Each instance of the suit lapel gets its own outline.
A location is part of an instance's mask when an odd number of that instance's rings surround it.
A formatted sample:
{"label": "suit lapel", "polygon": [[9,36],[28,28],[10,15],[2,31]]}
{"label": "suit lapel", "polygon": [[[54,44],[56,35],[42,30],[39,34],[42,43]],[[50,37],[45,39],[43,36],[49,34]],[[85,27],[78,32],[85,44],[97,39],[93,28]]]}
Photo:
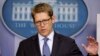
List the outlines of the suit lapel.
{"label": "suit lapel", "polygon": [[55,33],[54,36],[53,44],[51,56],[57,56],[57,52],[59,51],[61,42],[59,37],[57,33]]}
{"label": "suit lapel", "polygon": [[34,47],[33,45],[34,49],[34,52],[35,56],[41,56],[41,54],[39,44],[38,35],[36,35],[34,39],[33,37],[34,45],[33,43]]}

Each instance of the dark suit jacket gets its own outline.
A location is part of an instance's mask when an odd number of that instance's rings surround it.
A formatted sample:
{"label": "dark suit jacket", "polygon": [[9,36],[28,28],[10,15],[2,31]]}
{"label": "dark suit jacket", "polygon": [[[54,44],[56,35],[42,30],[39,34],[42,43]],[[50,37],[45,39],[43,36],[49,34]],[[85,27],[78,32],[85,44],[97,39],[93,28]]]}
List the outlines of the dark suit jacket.
{"label": "dark suit jacket", "polygon": [[[57,33],[55,33],[54,36],[53,48],[52,51],[51,56],[83,56],[76,44],[74,40],[68,37],[66,37]],[[39,47],[38,35],[36,33],[36,35],[31,37],[27,39],[22,41],[19,46],[16,56],[41,56],[40,48]]]}

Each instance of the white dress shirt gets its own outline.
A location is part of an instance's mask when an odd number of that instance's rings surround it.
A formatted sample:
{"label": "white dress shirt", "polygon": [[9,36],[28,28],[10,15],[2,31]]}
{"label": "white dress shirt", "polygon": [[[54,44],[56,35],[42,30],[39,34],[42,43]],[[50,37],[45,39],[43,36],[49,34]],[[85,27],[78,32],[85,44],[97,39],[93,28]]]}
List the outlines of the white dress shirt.
{"label": "white dress shirt", "polygon": [[[53,41],[54,35],[54,31],[52,31],[47,37],[49,40],[47,42],[48,45],[50,50],[50,54],[52,51]],[[38,35],[39,39],[39,43],[41,54],[42,56],[43,54],[43,48],[44,40],[43,40],[45,37],[39,34]]]}

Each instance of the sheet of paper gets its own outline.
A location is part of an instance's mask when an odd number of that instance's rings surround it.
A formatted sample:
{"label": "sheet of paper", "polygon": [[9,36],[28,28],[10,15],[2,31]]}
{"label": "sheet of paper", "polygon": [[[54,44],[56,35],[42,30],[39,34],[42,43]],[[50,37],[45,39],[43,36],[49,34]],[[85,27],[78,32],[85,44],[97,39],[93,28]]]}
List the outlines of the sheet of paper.
{"label": "sheet of paper", "polygon": [[98,52],[100,56],[100,14],[97,14],[97,40],[99,44],[99,52]]}

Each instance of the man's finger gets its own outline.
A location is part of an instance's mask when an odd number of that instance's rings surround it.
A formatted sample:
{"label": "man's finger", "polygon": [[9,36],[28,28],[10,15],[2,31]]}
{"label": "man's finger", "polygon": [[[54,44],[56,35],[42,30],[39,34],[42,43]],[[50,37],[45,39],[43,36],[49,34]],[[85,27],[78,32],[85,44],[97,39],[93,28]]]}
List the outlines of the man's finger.
{"label": "man's finger", "polygon": [[86,45],[84,44],[82,44],[82,47],[86,49]]}
{"label": "man's finger", "polygon": [[88,43],[95,43],[97,41],[93,38],[95,37],[89,36],[88,39]]}

